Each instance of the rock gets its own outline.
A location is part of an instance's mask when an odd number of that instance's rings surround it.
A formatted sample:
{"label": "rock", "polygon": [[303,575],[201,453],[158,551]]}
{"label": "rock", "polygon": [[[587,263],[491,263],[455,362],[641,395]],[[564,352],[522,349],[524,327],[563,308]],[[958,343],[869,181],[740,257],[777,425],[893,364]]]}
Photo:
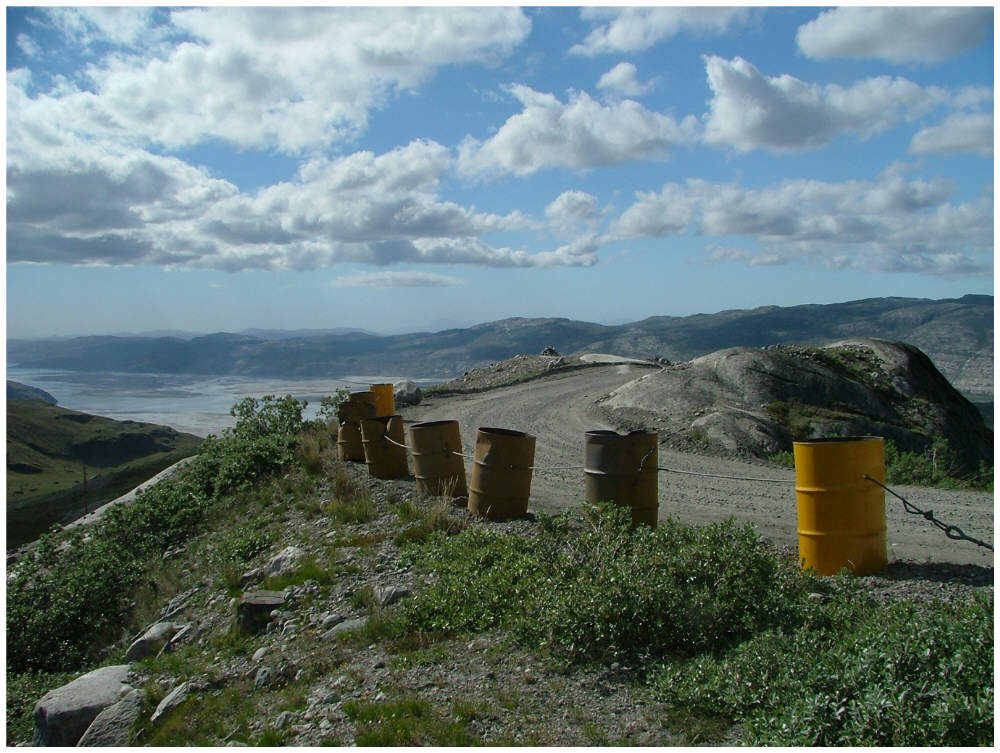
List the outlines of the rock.
{"label": "rock", "polygon": [[243,588],[261,577],[263,573],[262,568],[254,568],[242,574],[240,578],[240,587]]}
{"label": "rock", "polygon": [[550,345],[548,345],[541,351],[541,355],[546,356],[560,356],[560,354],[555,348]]}
{"label": "rock", "polygon": [[191,626],[167,622],[158,622],[151,627],[140,637],[133,642],[128,648],[125,655],[125,662],[134,662],[156,654],[184,628],[188,628]]}
{"label": "rock", "polygon": [[405,380],[396,383],[394,386],[394,399],[397,406],[417,405],[422,401],[422,390],[412,380]]}
{"label": "rock", "polygon": [[365,626],[367,622],[367,618],[356,618],[347,620],[335,625],[323,634],[323,638],[330,638],[342,633],[355,630],[359,630]]}
{"label": "rock", "polygon": [[94,670],[61,687],[49,692],[39,700],[34,709],[34,746],[71,746],[75,745],[100,712],[119,701],[121,697],[134,689],[127,683],[130,669],[128,665],[114,665]]}
{"label": "rock", "polygon": [[256,673],[254,681],[255,687],[259,689],[269,686],[274,680],[274,674],[268,667],[261,667]]}
{"label": "rock", "polygon": [[255,663],[259,663],[267,653],[268,651],[267,647],[260,647],[253,655],[251,660]]}
{"label": "rock", "polygon": [[294,570],[298,563],[307,553],[303,550],[294,546],[289,546],[273,557],[265,566],[265,572],[271,576],[288,574]]}
{"label": "rock", "polygon": [[403,587],[393,586],[386,586],[384,587],[377,587],[374,591],[374,596],[377,603],[382,606],[387,606],[392,604],[407,596],[411,593],[409,589]]}
{"label": "rock", "polygon": [[343,615],[329,613],[323,617],[321,623],[321,627],[325,628],[329,628],[341,623],[346,619]]}
{"label": "rock", "polygon": [[242,630],[249,633],[256,633],[264,629],[269,621],[272,611],[285,604],[285,596],[281,591],[261,591],[245,592],[237,607],[237,623]]}
{"label": "rock", "polygon": [[141,714],[144,695],[142,690],[132,690],[120,700],[100,712],[81,737],[77,745],[83,747],[127,746],[130,741],[132,726]]}
{"label": "rock", "polygon": [[288,711],[284,711],[276,718],[274,725],[275,729],[282,729],[295,719],[295,713]]}
{"label": "rock", "polygon": [[150,723],[155,724],[159,719],[173,710],[185,700],[190,690],[190,682],[186,681],[172,690],[158,705],[150,719]]}

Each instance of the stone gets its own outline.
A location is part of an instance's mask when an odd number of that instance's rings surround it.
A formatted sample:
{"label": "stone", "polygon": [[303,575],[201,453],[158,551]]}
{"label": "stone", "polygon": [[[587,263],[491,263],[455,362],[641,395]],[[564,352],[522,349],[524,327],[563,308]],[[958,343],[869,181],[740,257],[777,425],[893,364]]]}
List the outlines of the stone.
{"label": "stone", "polygon": [[322,619],[321,623],[321,627],[326,628],[330,628],[345,621],[345,617],[339,614],[330,613],[325,615]]}
{"label": "stone", "polygon": [[355,619],[346,620],[335,625],[323,634],[323,638],[330,638],[345,632],[362,629],[367,624],[367,618],[353,618]]}
{"label": "stone", "polygon": [[257,633],[266,628],[272,612],[285,604],[285,596],[281,591],[260,591],[246,592],[240,600],[237,609],[236,622],[242,630],[249,633]]}
{"label": "stone", "polygon": [[548,345],[541,351],[541,355],[546,356],[560,356],[560,354],[552,345]]}
{"label": "stone", "polygon": [[186,681],[172,690],[166,697],[161,700],[150,719],[150,723],[154,724],[161,718],[172,711],[186,699],[190,689],[190,682]]}
{"label": "stone", "polygon": [[131,691],[120,700],[100,712],[84,733],[77,744],[81,747],[120,747],[129,745],[132,727],[141,714],[144,696],[143,691],[137,689]]}
{"label": "stone", "polygon": [[268,651],[267,647],[260,647],[253,655],[251,660],[255,663],[259,663],[264,657]]}
{"label": "stone", "polygon": [[274,680],[274,674],[268,667],[261,667],[256,673],[254,681],[255,687],[259,689],[269,686]]}
{"label": "stone", "polygon": [[140,637],[133,642],[128,648],[125,655],[125,662],[134,662],[156,654],[178,633],[183,629],[191,626],[167,622],[158,622],[152,626]]}
{"label": "stone", "polygon": [[298,563],[307,553],[302,549],[294,546],[289,546],[273,557],[265,566],[265,572],[271,576],[288,574],[294,570]]}
{"label": "stone", "polygon": [[418,405],[422,399],[422,389],[410,380],[404,380],[394,384],[394,402],[398,406]]}
{"label": "stone", "polygon": [[39,700],[34,709],[34,746],[74,746],[101,711],[114,704],[133,689],[128,683],[130,667],[126,665],[114,665],[94,670],[61,687],[49,692]]}
{"label": "stone", "polygon": [[382,606],[388,606],[411,594],[410,590],[406,588],[397,586],[385,586],[377,587],[374,591],[375,601]]}

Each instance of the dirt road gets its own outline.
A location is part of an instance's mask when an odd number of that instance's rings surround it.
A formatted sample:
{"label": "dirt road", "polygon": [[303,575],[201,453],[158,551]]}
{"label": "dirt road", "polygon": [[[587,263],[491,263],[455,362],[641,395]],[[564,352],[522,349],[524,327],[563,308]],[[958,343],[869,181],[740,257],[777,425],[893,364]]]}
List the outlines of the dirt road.
{"label": "dirt road", "polygon": [[[477,427],[500,427],[528,432],[537,436],[535,466],[543,467],[583,466],[584,432],[596,429],[615,429],[599,418],[593,403],[620,385],[651,372],[647,367],[621,364],[586,368],[470,395],[435,397],[402,412],[407,421],[458,419],[466,454],[472,455]],[[752,522],[761,535],[779,544],[797,546],[794,472],[761,464],[672,451],[660,446],[659,465],[673,470],[760,479],[773,479],[777,482],[715,478],[660,471],[659,478],[659,518],[672,517],[686,524],[702,524],[733,517],[739,522]],[[949,540],[940,530],[918,516],[907,514],[898,500],[886,494],[887,536],[890,560],[993,566],[992,552],[967,542]],[[898,486],[897,491],[923,510],[932,510],[938,519],[961,528],[969,535],[993,543],[993,494]],[[584,474],[582,468],[534,472],[529,509],[550,512],[579,506],[584,497]],[[471,474],[471,461],[467,461],[467,473]]]}

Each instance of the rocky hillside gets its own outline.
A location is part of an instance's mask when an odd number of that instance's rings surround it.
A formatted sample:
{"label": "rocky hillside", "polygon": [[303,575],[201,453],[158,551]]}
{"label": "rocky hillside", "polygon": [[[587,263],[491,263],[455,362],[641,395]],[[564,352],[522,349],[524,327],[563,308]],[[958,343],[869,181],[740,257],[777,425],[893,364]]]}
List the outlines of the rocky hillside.
{"label": "rocky hillside", "polygon": [[905,341],[922,348],[960,391],[979,400],[993,399],[993,296],[967,296],[956,299],[877,298],[833,304],[784,307],[771,306],[681,317],[660,316],[614,326],[556,318],[513,318],[440,332],[382,336],[361,332],[287,337],[220,333],[187,339],[171,337],[88,337],[42,341],[8,340],[8,361],[23,367],[77,370],[305,377],[389,373],[450,380],[470,370],[523,353],[539,353],[549,344],[564,355],[592,352],[614,353],[624,356],[685,361],[726,347],[783,344],[817,345],[849,337],[871,337]]}
{"label": "rocky hillside", "polygon": [[826,347],[774,346],[763,348],[728,348],[686,362],[672,364],[619,388],[598,403],[611,422],[624,427],[653,428],[674,445],[713,447],[728,452],[764,457],[791,448],[791,441],[830,436],[879,435],[893,440],[901,450],[923,452],[937,437],[946,438],[957,459],[956,474],[974,472],[981,460],[992,464],[993,438],[975,407],[956,391],[921,350],[905,343],[868,339],[838,341]]}

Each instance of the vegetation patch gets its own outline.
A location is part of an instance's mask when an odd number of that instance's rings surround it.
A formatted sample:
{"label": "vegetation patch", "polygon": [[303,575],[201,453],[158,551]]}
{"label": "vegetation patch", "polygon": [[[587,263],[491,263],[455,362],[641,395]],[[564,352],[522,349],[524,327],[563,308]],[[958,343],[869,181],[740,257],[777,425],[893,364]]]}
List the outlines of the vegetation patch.
{"label": "vegetation patch", "polygon": [[472,744],[467,728],[467,714],[450,718],[436,713],[428,700],[414,696],[404,696],[399,698],[378,702],[352,700],[344,704],[343,710],[357,727],[355,743],[360,746],[375,746],[394,747],[424,745],[441,746],[467,746]]}

